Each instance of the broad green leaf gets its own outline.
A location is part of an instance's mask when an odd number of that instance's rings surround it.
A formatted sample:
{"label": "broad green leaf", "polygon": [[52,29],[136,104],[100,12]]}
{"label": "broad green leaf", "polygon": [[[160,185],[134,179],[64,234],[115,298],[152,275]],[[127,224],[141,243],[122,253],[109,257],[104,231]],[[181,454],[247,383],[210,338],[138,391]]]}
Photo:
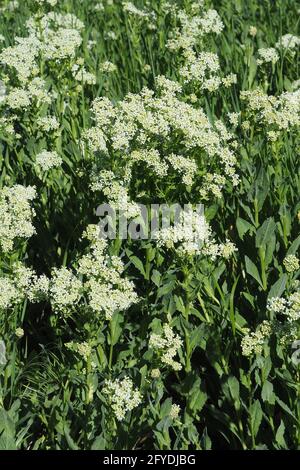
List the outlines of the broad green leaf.
{"label": "broad green leaf", "polygon": [[238,401],[239,399],[240,389],[239,382],[236,377],[232,376],[230,376],[227,381],[231,396],[234,399],[232,400]]}
{"label": "broad green leaf", "polygon": [[260,402],[259,400],[255,400],[250,407],[249,410],[250,419],[251,431],[254,437],[256,437],[260,427],[263,415]]}
{"label": "broad green leaf", "polygon": [[121,314],[119,313],[114,313],[110,322],[110,340],[113,345],[115,345],[118,341],[119,338],[122,331],[122,329],[121,325],[123,318]]}
{"label": "broad green leaf", "polygon": [[270,404],[274,405],[275,403],[275,395],[273,389],[273,384],[267,380],[267,381],[264,382],[261,394],[263,401],[267,402]]}
{"label": "broad green leaf", "polygon": [[248,257],[249,256],[245,256],[246,272],[250,275],[259,283],[262,288],[263,286],[262,281],[258,270],[256,266]]}
{"label": "broad green leaf", "polygon": [[146,274],[143,263],[142,262],[139,258],[135,256],[131,256],[130,259],[131,262],[138,270],[143,276],[144,277],[146,277]]}
{"label": "broad green leaf", "polygon": [[282,401],[282,400],[277,397],[276,396],[276,401],[279,405],[287,414],[293,418],[293,420],[299,424],[297,419],[295,415],[291,410],[287,404]]}
{"label": "broad green leaf", "polygon": [[160,272],[154,269],[152,272],[152,274],[151,279],[154,284],[158,287],[160,286],[161,276]]}
{"label": "broad green leaf", "polygon": [[295,254],[296,254],[299,248],[300,244],[300,234],[293,242],[288,250],[286,254],[288,255]]}
{"label": "broad green leaf", "polygon": [[276,441],[280,447],[286,449],[287,447],[284,437],[285,431],[285,426],[283,421],[282,419],[280,425],[278,428],[276,432],[276,436],[275,437]]}
{"label": "broad green leaf", "polygon": [[255,230],[255,228],[252,224],[248,222],[244,219],[240,217],[238,217],[236,222],[236,226],[238,231],[239,237],[243,240],[244,235],[249,231],[251,231]]}
{"label": "broad green leaf", "polygon": [[98,436],[94,441],[91,447],[91,450],[104,450],[106,449],[105,440],[102,436]]}
{"label": "broad green leaf", "polygon": [[79,448],[75,442],[74,441],[70,434],[70,432],[69,428],[65,426],[64,429],[64,434],[68,443],[69,449],[74,450],[79,450]]}
{"label": "broad green leaf", "polygon": [[273,217],[269,217],[257,231],[256,236],[256,247],[258,248],[263,247],[269,242],[275,231],[276,227],[275,221],[274,221]]}
{"label": "broad green leaf", "polygon": [[17,450],[15,439],[10,435],[7,433],[3,432],[0,436],[0,450]]}
{"label": "broad green leaf", "polygon": [[283,293],[285,289],[288,277],[287,274],[283,274],[273,285],[270,290],[268,296],[269,299],[273,297],[280,297]]}

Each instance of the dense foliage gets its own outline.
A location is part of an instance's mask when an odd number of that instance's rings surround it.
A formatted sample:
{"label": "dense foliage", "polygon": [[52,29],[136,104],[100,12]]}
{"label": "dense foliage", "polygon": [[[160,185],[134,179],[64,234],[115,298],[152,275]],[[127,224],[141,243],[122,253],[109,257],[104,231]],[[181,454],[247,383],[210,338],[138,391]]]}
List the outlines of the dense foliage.
{"label": "dense foliage", "polygon": [[[300,123],[299,28],[300,1],[294,0],[157,0],[126,2],[115,0],[37,0],[15,1],[1,0],[0,43],[0,449],[297,449],[300,444],[300,268],[299,259],[300,191],[299,128]],[[149,209],[151,204],[189,204],[189,227],[185,231],[182,221],[158,232],[157,237],[104,239],[99,237],[97,207],[104,202],[123,213],[140,228],[140,203]],[[195,209],[203,203],[205,217]]]}

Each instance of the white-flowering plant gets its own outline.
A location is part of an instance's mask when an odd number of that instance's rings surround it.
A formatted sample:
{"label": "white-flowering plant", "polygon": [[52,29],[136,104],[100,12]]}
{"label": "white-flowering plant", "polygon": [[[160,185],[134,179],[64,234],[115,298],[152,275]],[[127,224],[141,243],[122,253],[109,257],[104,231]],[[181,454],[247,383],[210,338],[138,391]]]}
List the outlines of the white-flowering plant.
{"label": "white-flowering plant", "polygon": [[36,191],[34,187],[18,185],[15,185],[11,187],[5,187],[0,190],[0,245],[3,252],[8,252],[13,250],[15,242],[19,240],[25,240],[31,237],[35,233],[35,229],[32,223],[35,213],[32,203],[36,196]]}
{"label": "white-flowering plant", "polygon": [[77,267],[73,270],[64,267],[56,268],[52,271],[52,276],[50,282],[50,298],[52,307],[57,314],[64,316],[69,316],[75,313],[76,310],[87,310],[92,312],[96,322],[105,319],[110,321],[115,312],[127,310],[130,306],[138,301],[137,295],[134,289],[134,284],[125,277],[122,276],[124,269],[124,265],[120,258],[116,256],[110,256],[107,252],[107,241],[103,239],[99,239],[99,228],[95,225],[89,225],[85,231],[84,236],[89,242],[89,251],[78,259]]}
{"label": "white-flowering plant", "polygon": [[102,389],[102,393],[106,396],[110,405],[112,411],[118,421],[121,421],[125,419],[127,413],[131,411],[140,405],[142,401],[142,396],[139,390],[135,388],[132,380],[128,377],[124,377],[123,379],[115,379],[114,381],[110,380],[105,381],[104,385]]}
{"label": "white-flowering plant", "polygon": [[[185,451],[230,449],[245,450],[293,450],[299,448],[299,391],[300,295],[299,223],[300,148],[299,3],[291,0],[241,2],[234,0],[101,0],[0,0],[0,450],[130,450]],[[110,453],[103,463],[116,463],[117,457]],[[177,455],[176,465],[187,463],[184,455]]]}
{"label": "white-flowering plant", "polygon": [[182,366],[180,362],[174,359],[177,354],[183,343],[179,335],[175,334],[172,328],[168,324],[164,324],[162,330],[162,334],[151,333],[149,341],[149,346],[154,352],[154,353],[158,358],[162,365],[168,366],[177,371],[181,370]]}

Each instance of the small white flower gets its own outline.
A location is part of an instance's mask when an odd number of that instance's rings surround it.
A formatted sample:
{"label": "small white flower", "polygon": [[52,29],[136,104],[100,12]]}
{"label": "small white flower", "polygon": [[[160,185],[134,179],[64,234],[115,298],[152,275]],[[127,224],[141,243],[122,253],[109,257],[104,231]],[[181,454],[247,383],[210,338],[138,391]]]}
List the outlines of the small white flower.
{"label": "small white flower", "polygon": [[36,156],[36,164],[45,172],[53,168],[60,167],[62,163],[62,158],[54,151],[50,152],[45,150],[41,152]]}
{"label": "small white flower", "polygon": [[14,241],[18,239],[26,239],[31,237],[36,232],[32,224],[32,218],[34,217],[35,213],[31,206],[31,201],[36,197],[35,187],[25,187],[21,185],[16,185],[10,188],[6,187],[0,190],[0,245],[3,251],[6,252],[13,250]]}
{"label": "small white flower", "polygon": [[178,417],[181,409],[179,405],[177,404],[172,404],[172,405],[169,415],[172,420],[176,420]]}
{"label": "small white flower", "polygon": [[168,324],[164,324],[163,327],[163,333],[159,334],[151,333],[149,341],[149,346],[155,353],[158,357],[162,364],[169,366],[176,371],[181,370],[182,366],[179,362],[174,360],[174,359],[183,343],[179,335],[176,335]]}
{"label": "small white flower", "polygon": [[115,381],[107,380],[105,383],[102,391],[107,397],[112,410],[118,421],[122,421],[125,417],[127,412],[132,410],[138,406],[139,406],[142,400],[142,396],[138,389],[134,388],[132,380],[127,377],[122,378],[124,379],[116,379]]}
{"label": "small white flower", "polygon": [[289,255],[285,257],[283,261],[283,265],[284,265],[287,272],[291,273],[296,271],[299,270],[300,266],[300,262],[296,255]]}

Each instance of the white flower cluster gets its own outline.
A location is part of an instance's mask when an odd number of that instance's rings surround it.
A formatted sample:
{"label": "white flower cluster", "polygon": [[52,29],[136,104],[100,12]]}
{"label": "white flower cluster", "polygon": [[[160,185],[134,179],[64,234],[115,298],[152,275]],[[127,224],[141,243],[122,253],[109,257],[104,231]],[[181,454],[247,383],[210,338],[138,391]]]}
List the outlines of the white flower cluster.
{"label": "white flower cluster", "polygon": [[293,50],[300,46],[300,37],[292,35],[293,34],[286,34],[281,37],[281,39],[276,43],[276,47],[279,49],[282,48],[286,50]]}
{"label": "white flower cluster", "polygon": [[38,54],[39,46],[39,42],[31,37],[25,38],[16,38],[17,45],[8,47],[3,50],[0,55],[0,64],[8,66],[14,68],[17,74],[18,78],[21,83],[26,83],[30,78],[38,73],[38,66],[36,60]]}
{"label": "white flower cluster", "polygon": [[172,404],[171,409],[169,415],[172,420],[174,420],[178,419],[181,409],[180,405],[176,404]]}
{"label": "white flower cluster", "polygon": [[24,331],[21,327],[17,327],[19,328],[16,328],[15,333],[16,337],[19,339],[23,337],[24,335]]}
{"label": "white flower cluster", "polygon": [[143,9],[139,8],[131,2],[126,1],[122,3],[124,13],[129,16],[130,21],[133,21],[140,26],[142,25],[149,30],[153,31],[157,29],[157,15],[154,9],[150,10],[151,2],[146,2],[146,8],[144,7]]}
{"label": "white flower cluster", "polygon": [[225,243],[217,244],[213,238],[211,229],[205,218],[205,216],[197,211],[194,211],[191,207],[186,210],[180,212],[178,221],[168,227],[162,228],[155,233],[155,237],[159,246],[163,246],[169,249],[176,249],[179,255],[203,255],[208,257],[214,261],[217,257],[221,257],[225,259],[229,259],[237,249],[235,245],[227,239]]}
{"label": "white flower cluster", "polygon": [[123,379],[117,379],[113,381],[109,380],[106,381],[102,390],[102,393],[107,396],[108,401],[113,412],[115,416],[118,421],[122,421],[125,417],[127,412],[131,411],[135,408],[139,406],[142,401],[142,396],[139,390],[134,387],[132,380],[128,377],[124,377]]}
{"label": "white flower cluster", "polygon": [[43,131],[48,132],[57,130],[59,127],[59,123],[56,118],[55,116],[45,116],[37,119],[37,124],[39,128]]}
{"label": "white flower cluster", "polygon": [[96,192],[97,191],[102,191],[104,195],[108,198],[109,205],[113,208],[122,212],[122,214],[129,219],[137,217],[140,215],[140,209],[137,203],[130,200],[127,189],[124,184],[125,183],[120,182],[114,173],[110,171],[103,170],[98,174],[93,175],[93,181],[91,185],[91,189]]}
{"label": "white flower cluster", "polygon": [[275,64],[279,59],[279,55],[275,48],[261,48],[258,50],[258,54],[259,58],[257,60],[257,64],[260,65],[264,63],[270,63]]}
{"label": "white flower cluster", "polygon": [[192,186],[193,182],[194,182],[194,178],[197,172],[197,165],[195,160],[188,158],[175,154],[169,154],[167,159],[173,169],[182,176],[182,182],[188,186]]}
{"label": "white flower cluster", "polygon": [[245,335],[243,338],[241,343],[242,351],[243,356],[250,356],[254,353],[257,354],[261,354],[263,347],[267,340],[270,336],[273,331],[272,324],[271,322],[264,320],[262,324],[258,326],[257,331],[249,333],[249,329],[244,329]]}
{"label": "white flower cluster", "polygon": [[48,294],[49,282],[48,278],[44,275],[39,276],[31,269],[18,262],[13,266],[11,275],[0,277],[0,310],[7,310],[12,308],[17,305],[21,304],[26,298],[31,302],[37,302],[46,299]]}
{"label": "white flower cluster", "polygon": [[131,2],[124,2],[122,3],[123,9],[124,11],[135,16],[143,18],[148,16],[148,14],[146,11],[139,9]]}
{"label": "white flower cluster", "polygon": [[34,0],[37,4],[41,5],[45,4],[45,3],[50,5],[51,6],[55,6],[57,4],[58,0]]}
{"label": "white flower cluster", "polygon": [[223,259],[228,259],[237,251],[237,247],[230,240],[226,240],[226,242],[224,243],[218,244],[213,240],[208,240],[207,244],[203,247],[202,253],[206,256],[207,256],[213,261],[218,257],[225,258]]}
{"label": "white flower cluster", "polygon": [[55,268],[52,270],[49,290],[51,305],[55,313],[58,313],[64,316],[69,316],[73,311],[75,309],[81,298],[82,290],[82,283],[70,270],[65,267]]}
{"label": "white flower cluster", "polygon": [[62,158],[54,151],[49,151],[43,150],[43,151],[39,153],[36,157],[36,165],[38,165],[44,172],[48,171],[53,168],[58,167],[60,167],[62,163]]}
{"label": "white flower cluster", "polygon": [[274,316],[274,319],[269,321],[266,320],[258,326],[255,332],[249,332],[249,329],[245,329],[246,334],[242,340],[242,351],[245,356],[249,356],[254,353],[261,354],[264,344],[266,344],[272,334],[277,335],[281,344],[285,345],[297,338],[300,318],[300,293],[298,284],[296,282],[294,290],[290,295],[288,299],[284,297],[275,297],[268,299],[267,306],[267,310]]}
{"label": "white flower cluster", "polygon": [[197,44],[198,40],[206,34],[212,33],[219,34],[223,31],[224,26],[216,10],[209,10],[204,12],[203,16],[196,15],[190,16],[184,11],[181,10],[177,15],[180,22],[180,28],[175,29],[173,36],[169,41],[168,39],[167,47],[171,50],[177,51],[181,49],[185,50],[190,49]]}
{"label": "white flower cluster", "polygon": [[132,165],[137,162],[143,162],[152,169],[157,176],[162,177],[167,175],[168,171],[168,165],[162,160],[158,150],[154,149],[150,149],[148,150],[135,150],[130,154],[130,158],[129,165]]}
{"label": "white flower cluster", "polygon": [[92,348],[90,344],[86,342],[81,342],[81,343],[70,341],[72,342],[65,343],[65,347],[70,350],[75,352],[78,354],[86,361],[88,360],[92,353]]}
{"label": "white flower cluster", "polygon": [[179,253],[192,255],[201,253],[204,245],[209,239],[211,232],[204,215],[192,210],[182,211],[179,216],[179,220],[168,228],[162,228],[156,232],[156,238],[159,246],[164,246],[167,248],[177,248]]}
{"label": "white flower cluster", "polygon": [[227,113],[228,118],[231,125],[235,128],[237,127],[239,123],[240,113]]}
{"label": "white flower cluster", "polygon": [[257,28],[254,26],[250,26],[249,29],[249,35],[253,37],[254,38],[257,34]]}
{"label": "white flower cluster", "polygon": [[90,242],[90,252],[79,260],[78,273],[84,278],[84,287],[90,308],[96,313],[103,313],[106,319],[110,320],[114,312],[127,310],[132,304],[137,302],[137,296],[134,290],[134,286],[132,282],[125,278],[121,277],[124,270],[124,265],[120,258],[116,256],[110,256],[106,253],[107,241],[102,239],[98,239],[98,226],[88,226],[85,236]]}
{"label": "white flower cluster", "polygon": [[300,268],[300,261],[298,257],[294,255],[291,254],[286,256],[283,261],[283,264],[287,272],[292,273],[299,270]]}
{"label": "white flower cluster", "polygon": [[110,256],[106,253],[107,241],[102,239],[98,239],[98,226],[94,225],[89,225],[83,236],[88,239],[90,243],[89,252],[81,257],[78,261],[78,267],[74,272],[65,267],[57,268],[53,270],[52,277],[50,283],[50,299],[53,310],[57,313],[66,316],[72,314],[80,303],[82,309],[86,308],[100,316],[103,315],[105,319],[110,320],[114,312],[127,310],[131,305],[137,301],[137,296],[135,292],[133,283],[127,279],[122,277],[124,266],[120,258],[116,256]]}
{"label": "white flower cluster", "polygon": [[[168,158],[172,169],[176,161],[172,152],[172,147],[180,139],[182,148],[181,159],[177,159],[178,165],[184,164],[188,171],[182,171],[185,183],[191,184],[191,176],[196,174],[195,163],[205,177],[203,177],[201,194],[203,198],[207,198],[212,194],[220,198],[224,187],[229,182],[235,186],[238,182],[238,177],[235,171],[236,158],[227,141],[233,137],[228,132],[224,132],[225,126],[219,128],[212,125],[202,109],[198,109],[180,99],[176,96],[182,91],[178,83],[161,76],[156,79],[158,92],[156,96],[149,88],[143,88],[139,94],[128,94],[124,100],[115,105],[106,98],[101,98],[94,101],[92,110],[94,115],[95,123],[94,127],[85,132],[84,138],[92,152],[98,151],[107,155],[111,152],[121,152],[124,173],[120,178],[130,175],[133,163],[138,160],[143,160],[158,177],[162,178],[166,175]],[[208,166],[211,166],[213,160],[216,164],[216,172],[209,178],[203,170]],[[162,138],[166,147],[171,150],[170,155],[161,155],[159,148]]]}
{"label": "white flower cluster", "polygon": [[0,128],[3,134],[5,134],[8,136],[13,136],[17,138],[19,137],[19,134],[16,133],[13,125],[16,118],[17,117],[13,115],[7,116],[9,115],[2,117],[0,117]]}
{"label": "white flower cluster", "polygon": [[47,91],[45,87],[45,81],[37,77],[30,82],[29,82],[22,88],[19,87],[11,88],[4,101],[7,106],[13,110],[22,109],[26,109],[30,106],[35,103],[38,105],[42,102],[50,104],[51,100],[51,96]]}
{"label": "white flower cluster", "polygon": [[30,186],[26,187],[20,185],[16,185],[12,187],[5,187],[0,190],[0,247],[4,252],[8,252],[12,250],[14,245],[14,241],[18,239],[28,239],[35,233],[35,229],[32,224],[32,220],[35,214],[34,210],[31,206],[31,201],[35,198],[36,194],[35,188]]}
{"label": "white flower cluster", "polygon": [[53,12],[49,12],[41,18],[37,17],[33,17],[28,20],[26,24],[30,37],[37,41],[38,49],[43,56],[43,59],[59,61],[66,58],[71,58],[75,57],[75,51],[81,44],[82,40],[80,32],[85,25],[72,14],[62,14]]}
{"label": "white flower cluster", "polygon": [[96,84],[96,76],[93,74],[87,71],[81,62],[77,61],[77,63],[73,65],[72,69],[72,73],[75,80],[84,84],[92,85]]}
{"label": "white flower cluster", "polygon": [[[41,62],[56,61],[73,58],[77,49],[80,45],[82,41],[80,32],[84,27],[83,23],[71,14],[64,14],[50,12],[42,16],[36,15],[30,18],[26,23],[26,27],[29,33],[29,37],[15,37],[15,45],[3,49],[0,55],[0,63],[15,72],[20,86],[7,87],[8,89],[3,94],[3,86],[0,100],[0,104],[6,104],[11,110],[26,109],[35,104],[46,103],[50,104],[54,94],[49,93],[45,82],[42,78],[38,77]],[[94,81],[91,75],[85,72],[83,77],[87,81]],[[12,83],[14,83],[14,74],[12,74]],[[53,0],[51,0],[47,3],[53,3]],[[53,122],[48,124],[53,125]]]}
{"label": "white flower cluster", "polygon": [[117,69],[116,65],[109,61],[104,61],[106,62],[101,63],[99,67],[99,70],[102,72],[107,73],[111,73],[116,71]]}
{"label": "white flower cluster", "polygon": [[149,341],[149,346],[155,353],[158,357],[161,363],[165,365],[169,366],[176,371],[182,370],[182,365],[177,361],[174,358],[177,354],[183,343],[179,335],[175,334],[169,324],[164,324],[162,334],[151,333]]}
{"label": "white flower cluster", "polygon": [[94,10],[97,11],[104,11],[105,7],[104,9],[104,6],[102,2],[97,2],[94,6]]}
{"label": "white flower cluster", "polygon": [[176,29],[172,37],[167,43],[167,48],[177,52],[181,49],[184,62],[183,66],[179,69],[179,73],[183,78],[185,84],[192,82],[200,86],[200,89],[210,92],[216,92],[221,85],[228,87],[237,82],[237,78],[235,74],[230,74],[222,79],[219,75],[220,71],[220,67],[218,55],[214,53],[205,51],[199,53],[199,42],[202,47],[203,36],[211,33],[220,34],[224,26],[217,12],[214,10],[203,11],[202,16],[199,16],[199,8],[192,9],[192,16],[188,16],[186,12],[180,11],[177,15],[180,22],[180,27]]}
{"label": "white flower cluster", "polygon": [[241,99],[247,102],[247,110],[256,122],[265,126],[273,126],[273,132],[287,130],[295,126],[299,126],[300,122],[300,89],[293,92],[284,92],[278,97],[266,95],[260,88],[252,91],[245,91],[241,92]]}
{"label": "white flower cluster", "polygon": [[267,306],[267,310],[274,313],[278,315],[284,315],[290,323],[291,322],[296,321],[300,319],[300,292],[295,291],[291,294],[288,300],[281,297],[277,297],[269,299]]}
{"label": "white flower cluster", "polygon": [[[220,69],[219,59],[217,54],[209,52],[202,52],[197,55],[192,49],[188,49],[184,54],[185,60],[185,64],[179,71],[180,75],[184,78],[184,82],[188,83],[191,81],[196,81],[200,83],[205,83],[205,79],[211,75],[219,71]],[[206,87],[202,85],[203,89]]]}

